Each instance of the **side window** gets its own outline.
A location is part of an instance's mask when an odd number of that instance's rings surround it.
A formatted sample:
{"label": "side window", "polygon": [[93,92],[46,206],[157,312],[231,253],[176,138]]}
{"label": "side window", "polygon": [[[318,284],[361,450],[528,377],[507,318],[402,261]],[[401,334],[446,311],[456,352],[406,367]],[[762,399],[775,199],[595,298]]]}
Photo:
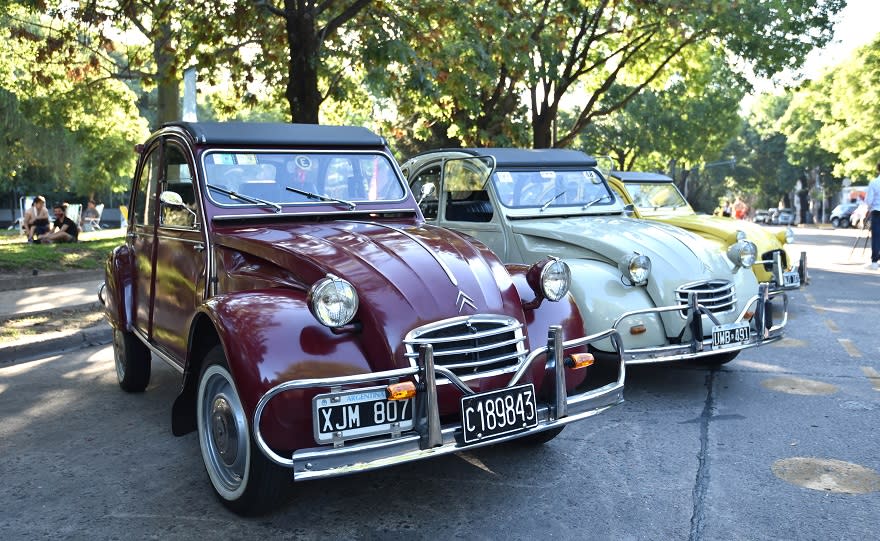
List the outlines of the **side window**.
{"label": "side window", "polygon": [[481,169],[472,167],[466,160],[456,160],[446,163],[444,183],[443,188],[446,192],[445,217],[447,221],[480,222],[490,222],[493,216],[493,209],[486,187],[486,180]]}
{"label": "side window", "polygon": [[[438,212],[438,197],[440,186],[440,165],[421,170],[410,183],[411,189],[416,200],[420,201],[419,206],[426,220],[436,220]],[[430,184],[434,186],[433,190],[426,196],[422,197],[424,186]]]}
{"label": "side window", "polygon": [[175,207],[163,204],[161,208],[161,226],[196,227],[196,213],[195,196],[193,186],[193,176],[189,165],[181,148],[173,144],[167,144],[165,154],[166,158],[163,190],[175,192],[181,196],[186,208]]}
{"label": "side window", "polygon": [[160,169],[160,164],[158,147],[154,147],[146,158],[137,183],[137,190],[134,196],[134,205],[132,214],[130,217],[130,222],[135,225],[142,225],[146,226],[153,225],[154,221],[154,207],[156,200],[157,189]]}

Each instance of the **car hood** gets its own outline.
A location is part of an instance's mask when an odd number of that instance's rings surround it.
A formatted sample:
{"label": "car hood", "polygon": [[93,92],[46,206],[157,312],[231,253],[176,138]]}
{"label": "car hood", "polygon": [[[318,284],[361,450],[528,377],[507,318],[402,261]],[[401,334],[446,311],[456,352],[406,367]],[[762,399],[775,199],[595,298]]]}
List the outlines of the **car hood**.
{"label": "car hood", "polygon": [[512,229],[519,236],[518,243],[525,260],[533,260],[548,254],[573,259],[581,258],[603,260],[615,266],[623,257],[635,252],[650,257],[652,265],[651,277],[645,288],[658,304],[674,304],[675,289],[685,283],[703,280],[718,279],[733,281],[733,264],[715,247],[697,235],[681,229],[660,223],[614,216],[593,216],[556,219],[533,220],[514,223]]}
{"label": "car hood", "polygon": [[706,236],[710,236],[727,245],[735,243],[737,231],[744,231],[748,240],[756,244],[759,254],[783,247],[774,234],[760,225],[749,221],[706,215],[690,214],[692,215],[660,215],[650,216],[648,219],[672,225]]}
{"label": "car hood", "polygon": [[219,248],[231,248],[232,258],[241,260],[240,268],[226,272],[245,272],[249,269],[265,267],[258,277],[281,286],[306,289],[329,273],[345,279],[354,285],[360,301],[357,319],[363,326],[363,333],[374,341],[381,341],[388,351],[378,357],[402,359],[402,339],[413,328],[443,319],[478,314],[506,315],[524,322],[521,300],[509,275],[498,259],[481,244],[476,244],[449,230],[431,226],[351,221],[335,221],[324,223],[249,225],[245,227],[226,227],[217,231],[214,241]]}

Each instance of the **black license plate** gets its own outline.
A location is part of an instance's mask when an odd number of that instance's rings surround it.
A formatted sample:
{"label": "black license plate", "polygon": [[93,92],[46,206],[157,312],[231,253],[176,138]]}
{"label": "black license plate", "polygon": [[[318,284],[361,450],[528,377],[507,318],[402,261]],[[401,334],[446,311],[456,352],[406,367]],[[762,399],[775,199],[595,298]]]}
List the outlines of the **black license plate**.
{"label": "black license plate", "polygon": [[466,444],[485,440],[537,426],[538,421],[534,386],[529,384],[478,394],[465,396],[461,400],[463,439]]}
{"label": "black license plate", "polygon": [[393,401],[386,400],[385,387],[369,388],[317,395],[313,400],[313,420],[315,440],[319,443],[326,443],[331,441],[367,437],[379,434],[410,430],[413,426],[413,410],[414,404],[412,399]]}
{"label": "black license plate", "polygon": [[733,324],[719,325],[714,327],[712,333],[712,345],[713,349],[718,348],[723,348],[745,343],[749,341],[751,337],[750,332],[750,326],[748,322],[742,322]]}

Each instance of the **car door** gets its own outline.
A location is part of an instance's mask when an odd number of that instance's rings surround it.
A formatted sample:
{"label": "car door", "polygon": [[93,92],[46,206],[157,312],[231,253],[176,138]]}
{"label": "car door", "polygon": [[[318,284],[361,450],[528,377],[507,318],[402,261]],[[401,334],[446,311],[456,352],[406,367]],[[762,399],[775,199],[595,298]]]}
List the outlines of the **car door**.
{"label": "car door", "polygon": [[173,192],[179,194],[184,206],[165,204],[160,199],[157,225],[156,243],[154,301],[152,320],[152,336],[155,346],[169,354],[175,362],[185,363],[188,345],[188,332],[194,316],[205,295],[207,255],[205,235],[197,191],[194,184],[195,170],[192,156],[184,144],[173,138],[165,140],[160,181],[160,192]]}
{"label": "car door", "polygon": [[504,260],[508,251],[505,232],[501,225],[499,212],[489,188],[489,183],[477,175],[459,174],[460,168],[449,177],[441,176],[441,164],[435,163],[422,168],[411,177],[410,186],[417,198],[421,198],[422,186],[430,183],[435,185],[436,189],[421,200],[420,207],[427,221],[466,233],[478,239]]}
{"label": "car door", "polygon": [[158,188],[161,165],[161,145],[155,144],[143,150],[144,156],[141,163],[132,197],[128,232],[126,241],[133,256],[132,267],[131,317],[135,331],[140,333],[145,339],[150,340],[152,333],[151,325],[153,305],[153,267],[158,201]]}

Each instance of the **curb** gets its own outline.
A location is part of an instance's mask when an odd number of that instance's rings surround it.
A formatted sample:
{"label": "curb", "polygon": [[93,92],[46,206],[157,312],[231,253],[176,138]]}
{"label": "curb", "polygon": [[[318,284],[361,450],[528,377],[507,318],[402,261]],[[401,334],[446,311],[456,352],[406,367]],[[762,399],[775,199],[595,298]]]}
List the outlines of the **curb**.
{"label": "curb", "polygon": [[[93,346],[108,344],[112,342],[112,329],[105,321],[97,326],[83,329],[71,333],[24,343],[14,343],[4,346],[0,345],[0,366],[15,365],[35,358]],[[39,335],[40,339],[45,335]]]}
{"label": "curb", "polygon": [[104,270],[72,270],[74,271],[56,272],[42,272],[34,271],[38,274],[9,276],[0,278],[0,291],[7,291],[25,289],[33,287],[57,285],[65,285],[72,283],[93,280],[99,280],[104,278]]}

